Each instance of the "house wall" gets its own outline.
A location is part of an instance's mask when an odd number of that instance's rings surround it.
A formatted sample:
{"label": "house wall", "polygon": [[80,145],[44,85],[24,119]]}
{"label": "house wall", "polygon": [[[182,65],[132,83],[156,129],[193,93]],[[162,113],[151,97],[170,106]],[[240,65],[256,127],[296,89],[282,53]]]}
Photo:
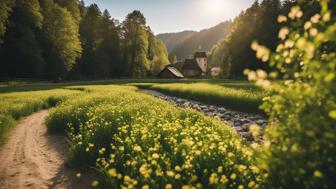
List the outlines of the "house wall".
{"label": "house wall", "polygon": [[201,71],[193,70],[183,70],[182,72],[185,77],[198,77],[202,76],[202,72]]}
{"label": "house wall", "polygon": [[207,58],[196,58],[196,61],[203,72],[206,72],[207,70]]}

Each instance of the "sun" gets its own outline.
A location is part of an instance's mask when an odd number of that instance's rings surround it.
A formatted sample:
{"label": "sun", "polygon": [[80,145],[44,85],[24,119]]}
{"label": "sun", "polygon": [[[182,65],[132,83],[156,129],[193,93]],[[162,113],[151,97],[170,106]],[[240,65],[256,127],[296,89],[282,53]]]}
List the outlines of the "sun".
{"label": "sun", "polygon": [[207,11],[209,13],[217,13],[221,11],[222,9],[223,11],[223,0],[204,0],[204,7]]}

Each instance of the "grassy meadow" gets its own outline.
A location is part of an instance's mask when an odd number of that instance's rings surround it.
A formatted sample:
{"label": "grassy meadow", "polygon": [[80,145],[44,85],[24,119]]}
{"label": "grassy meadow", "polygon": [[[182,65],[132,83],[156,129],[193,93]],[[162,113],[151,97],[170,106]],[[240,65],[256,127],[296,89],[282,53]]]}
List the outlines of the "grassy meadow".
{"label": "grassy meadow", "polygon": [[194,100],[202,102],[209,104],[219,105],[231,109],[244,112],[257,113],[261,112],[259,108],[262,102],[263,97],[267,96],[267,91],[257,87],[255,84],[247,82],[239,82],[230,81],[221,83],[217,82],[212,82],[204,83],[206,82],[196,83],[181,83],[159,84],[144,84],[139,87],[146,88],[156,90],[166,94],[180,97]]}
{"label": "grassy meadow", "polygon": [[194,186],[199,188],[240,187],[246,187],[259,188],[263,183],[263,174],[256,161],[255,156],[256,151],[239,136],[234,129],[217,119],[213,119],[193,110],[187,109],[180,109],[167,102],[155,98],[141,91],[130,82],[119,82],[119,85],[109,85],[104,80],[102,85],[96,85],[97,81],[85,84],[79,83],[51,84],[43,83],[27,83],[1,88],[0,98],[1,106],[1,139],[4,140],[10,129],[20,118],[41,109],[53,107],[46,121],[49,132],[65,134],[68,136],[68,143],[70,152],[69,163],[76,167],[95,167],[102,176],[100,183],[103,187],[122,186],[139,188],[143,187],[158,188],[177,188]]}
{"label": "grassy meadow", "polygon": [[55,106],[62,101],[70,97],[79,93],[77,91],[73,91],[62,89],[53,89],[55,90],[40,91],[20,92],[0,93],[0,143],[3,143],[10,130],[14,123],[22,117],[26,116],[41,109],[49,108],[50,107]]}
{"label": "grassy meadow", "polygon": [[[10,130],[19,119],[41,109],[52,108],[46,121],[49,132],[67,136],[68,147],[70,152],[68,164],[73,167],[93,167],[101,176],[99,180],[94,180],[92,185],[103,188],[238,188],[266,188],[274,183],[270,181],[270,172],[274,181],[274,173],[269,171],[269,165],[280,162],[269,153],[270,141],[276,139],[278,135],[269,136],[263,144],[249,144],[232,128],[216,118],[206,116],[194,110],[179,108],[143,92],[138,88],[147,88],[176,96],[192,99],[207,103],[219,104],[234,109],[247,112],[258,112],[258,107],[263,99],[269,92],[261,89],[250,83],[246,82],[223,80],[143,80],[112,80],[102,81],[55,83],[19,83],[9,86],[0,87],[0,139],[4,142]],[[312,184],[323,183],[320,169],[315,164],[308,168],[314,172],[307,172],[313,179]],[[280,146],[282,150],[287,149]]]}
{"label": "grassy meadow", "polygon": [[[119,82],[119,85],[108,85],[106,81],[101,82],[105,85],[96,85],[98,81],[84,84],[80,83],[50,84],[45,83],[31,84],[27,83],[1,88],[0,98],[1,106],[1,133],[7,133],[18,119],[41,109],[53,107],[46,121],[49,132],[67,134],[70,153],[69,164],[78,167],[86,166],[95,167],[102,176],[99,184],[104,187],[123,186],[139,188],[143,187],[158,188],[176,188],[197,186],[198,188],[243,187],[259,188],[263,183],[264,174],[257,164],[255,156],[256,151],[239,136],[234,129],[217,119],[210,118],[194,110],[177,108],[169,103],[146,94],[138,89],[133,82]],[[6,134],[2,134],[0,138],[5,139]]]}
{"label": "grassy meadow", "polygon": [[196,111],[185,109],[180,109],[168,103],[138,91],[135,87],[127,86],[95,86],[85,87],[86,94],[81,95],[81,99],[70,99],[53,109],[47,119],[47,124],[50,131],[55,132],[69,131],[69,146],[71,154],[70,163],[79,166],[96,166],[104,178],[102,184],[108,188],[122,186],[133,188],[147,187],[152,188],[180,188],[184,186],[196,186],[206,188],[233,187],[235,188],[253,186],[252,188],[259,188],[262,183],[263,174],[256,165],[255,152],[234,130],[217,119],[204,116]]}

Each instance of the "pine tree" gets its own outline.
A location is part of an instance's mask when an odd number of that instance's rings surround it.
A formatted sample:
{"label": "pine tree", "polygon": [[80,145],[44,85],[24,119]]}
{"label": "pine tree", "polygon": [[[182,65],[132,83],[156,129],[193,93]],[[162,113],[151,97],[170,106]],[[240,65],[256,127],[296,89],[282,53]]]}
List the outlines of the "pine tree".
{"label": "pine tree", "polygon": [[62,7],[67,9],[67,11],[69,11],[74,19],[75,19],[76,23],[79,24],[81,18],[81,14],[80,7],[81,3],[77,0],[56,0],[54,1]]}
{"label": "pine tree", "polygon": [[103,38],[103,42],[100,45],[95,53],[95,65],[96,63],[95,77],[103,78],[112,77],[118,77],[123,76],[119,73],[122,71],[121,64],[120,40],[119,38],[118,29],[116,25],[115,20],[111,19],[110,13],[106,10],[103,12],[100,29],[100,34]]}
{"label": "pine tree", "polygon": [[131,77],[142,77],[146,76],[146,69],[148,65],[147,58],[146,59],[147,54],[148,42],[148,35],[146,29],[146,19],[140,11],[133,11],[132,13],[128,14],[125,20],[122,25],[123,36],[124,40],[124,62],[126,66],[127,70],[127,75]]}
{"label": "pine tree", "polygon": [[94,56],[96,51],[100,45],[103,40],[100,31],[102,17],[102,13],[101,12],[96,4],[92,4],[86,9],[85,14],[82,19],[80,25],[80,37],[82,45],[83,51],[83,55],[79,61],[79,68],[80,72],[83,77],[93,77],[95,73],[96,68]]}

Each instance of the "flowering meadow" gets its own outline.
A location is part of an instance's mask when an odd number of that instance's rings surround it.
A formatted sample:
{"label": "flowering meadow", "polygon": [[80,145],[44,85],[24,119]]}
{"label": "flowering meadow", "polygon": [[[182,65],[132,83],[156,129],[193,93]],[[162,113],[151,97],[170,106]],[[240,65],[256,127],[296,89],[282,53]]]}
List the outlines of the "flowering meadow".
{"label": "flowering meadow", "polygon": [[[336,188],[336,34],[336,16],[328,6],[331,1],[319,0],[320,12],[308,15],[297,5],[291,8],[288,14],[279,16],[278,20],[283,26],[279,32],[280,42],[274,52],[255,41],[251,46],[260,60],[269,63],[273,70],[269,73],[263,70],[245,70],[248,79],[255,82],[258,87],[248,82],[241,82],[245,87],[238,88],[238,84],[202,83],[179,83],[159,84],[154,82],[135,84],[139,87],[147,87],[178,96],[252,112],[257,112],[260,104],[263,112],[269,117],[267,128],[261,128],[257,125],[251,126],[250,132],[255,136],[262,135],[258,144],[246,142],[235,130],[216,117],[209,117],[195,110],[180,108],[143,92],[132,84],[120,85],[93,85],[69,84],[31,92],[10,92],[0,94],[0,142],[15,121],[40,109],[52,107],[46,121],[48,132],[66,134],[70,155],[68,165],[76,167],[93,167],[101,175],[101,179],[92,181],[92,187],[108,188],[175,189],[225,188],[244,189],[250,188],[277,189],[330,189]],[[81,173],[76,173],[80,180]]]}
{"label": "flowering meadow", "polygon": [[83,94],[78,98],[66,101],[58,107],[51,111],[47,123],[49,130],[57,132],[67,131],[69,135],[69,146],[71,154],[70,163],[81,166],[85,165],[94,166],[105,176],[101,184],[108,188],[240,188],[260,188],[266,175],[256,166],[255,150],[245,143],[241,137],[231,128],[223,123],[219,119],[207,117],[195,111],[187,109],[180,109],[168,103],[137,91],[135,87],[107,86],[86,87],[89,92]]}

